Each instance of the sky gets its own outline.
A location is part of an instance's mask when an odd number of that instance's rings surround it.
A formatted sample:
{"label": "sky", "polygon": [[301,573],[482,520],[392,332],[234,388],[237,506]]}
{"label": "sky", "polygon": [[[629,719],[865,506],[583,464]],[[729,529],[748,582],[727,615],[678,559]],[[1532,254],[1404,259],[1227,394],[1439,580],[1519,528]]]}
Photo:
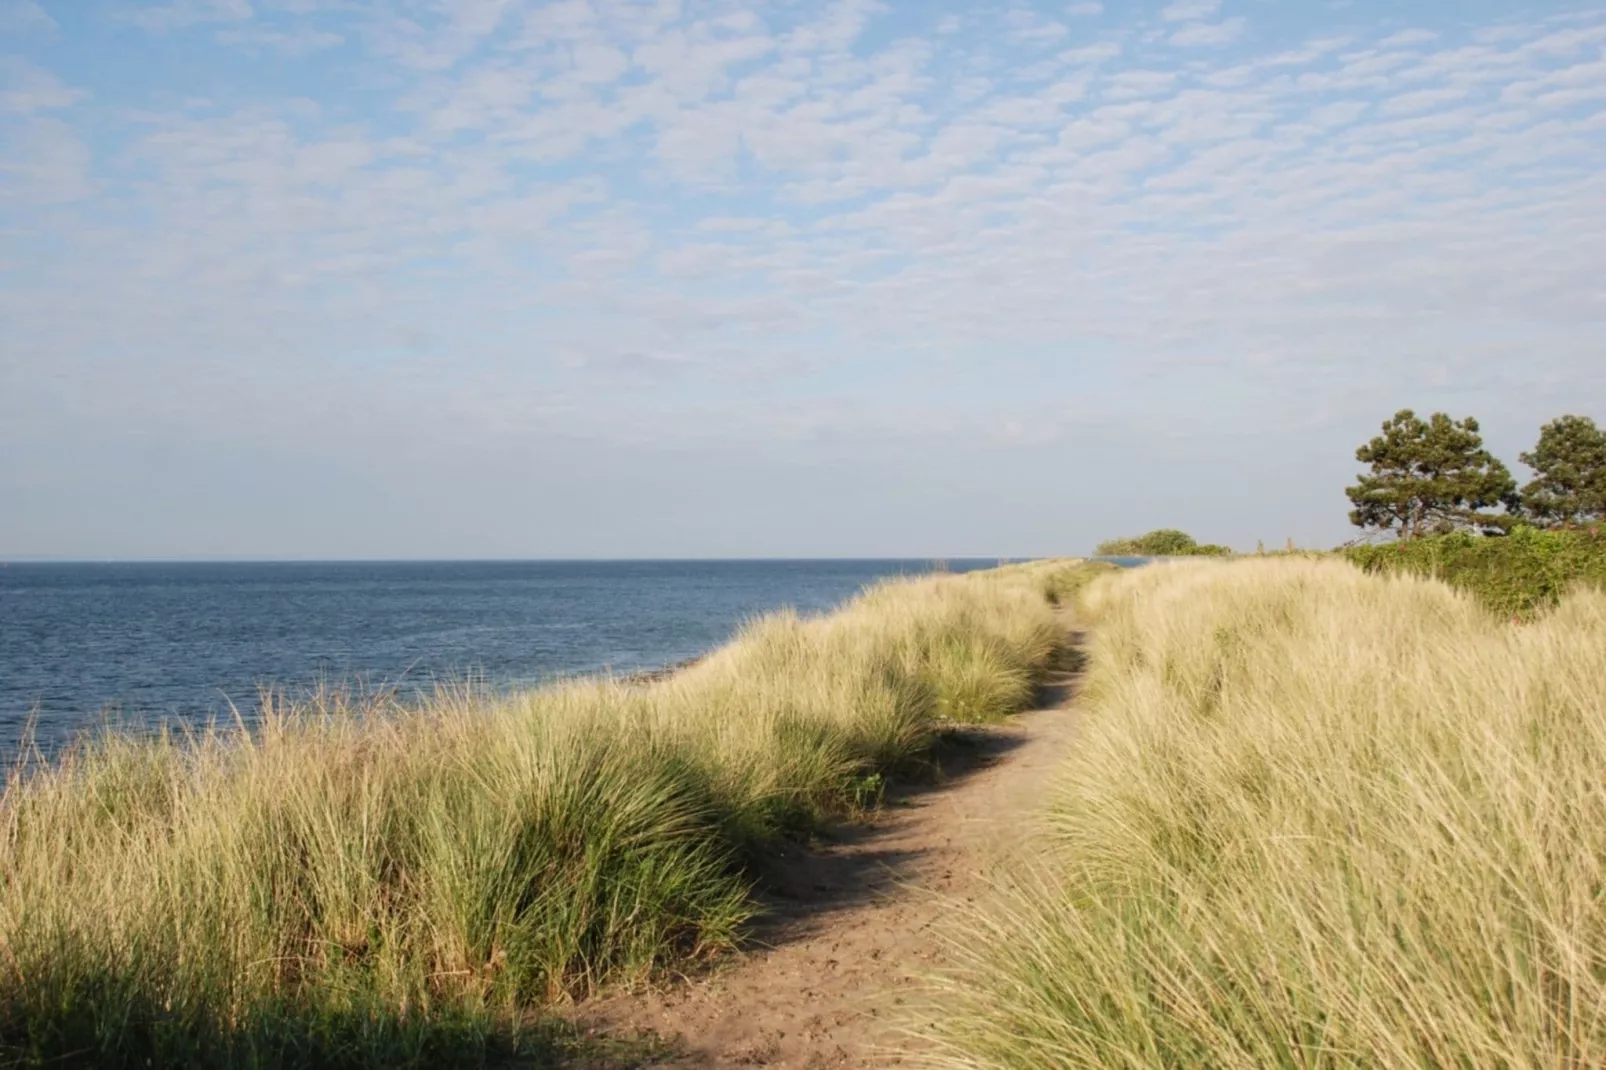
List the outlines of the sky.
{"label": "sky", "polygon": [[1606,420],[1606,5],[1482,0],[1165,0],[1155,3],[820,0],[0,0],[0,558],[171,558],[1010,556],[1083,553],[1101,539],[1167,525],[1240,548],[1344,541],[1355,449],[1400,407],[1478,417],[1490,447],[1514,469],[1544,421],[1569,412]]}

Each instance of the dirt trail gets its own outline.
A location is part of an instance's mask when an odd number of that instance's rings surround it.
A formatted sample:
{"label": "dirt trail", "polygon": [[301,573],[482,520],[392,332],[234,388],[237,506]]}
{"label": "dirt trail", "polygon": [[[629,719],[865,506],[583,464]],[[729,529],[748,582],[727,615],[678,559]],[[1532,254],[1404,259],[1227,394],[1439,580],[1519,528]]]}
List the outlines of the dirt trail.
{"label": "dirt trail", "polygon": [[756,949],[714,974],[647,994],[618,996],[581,1007],[580,1021],[610,1035],[648,1030],[667,1038],[679,1037],[684,1053],[655,1066],[682,1068],[768,1067],[789,1070],[854,1070],[905,1065],[915,1042],[898,1032],[911,1024],[906,1000],[918,999],[919,979],[943,961],[936,930],[946,897],[971,898],[985,892],[988,876],[1026,848],[1034,819],[1073,735],[1072,695],[1076,678],[1063,675],[1045,689],[1037,708],[1001,727],[967,730],[942,759],[944,774],[937,783],[897,788],[871,826],[844,830],[815,849],[786,853],[771,876],[770,912]]}

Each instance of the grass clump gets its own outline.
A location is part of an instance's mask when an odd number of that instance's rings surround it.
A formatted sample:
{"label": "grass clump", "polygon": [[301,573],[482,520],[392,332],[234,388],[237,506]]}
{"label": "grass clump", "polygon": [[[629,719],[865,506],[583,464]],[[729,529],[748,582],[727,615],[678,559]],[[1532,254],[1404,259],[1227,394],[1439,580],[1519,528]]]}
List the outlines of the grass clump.
{"label": "grass clump", "polygon": [[968,919],[966,971],[954,980],[942,1031],[946,1065],[993,1068],[1096,1067],[1595,1067],[1606,1060],[1606,756],[1606,594],[1582,591],[1530,625],[1501,623],[1467,595],[1425,578],[1368,576],[1338,561],[1285,560],[1155,566],[1095,583],[1084,600],[1095,627],[1083,738],[1068,765],[1046,845],[1053,860]]}
{"label": "grass clump", "polygon": [[1583,584],[1606,589],[1606,534],[1598,529],[1544,530],[1519,525],[1506,536],[1486,536],[1458,533],[1351,548],[1343,552],[1352,562],[1372,573],[1430,575],[1471,593],[1498,615],[1528,618],[1555,605],[1571,588]]}
{"label": "grass clump", "polygon": [[690,964],[734,946],[754,909],[745,866],[790,833],[879,797],[879,778],[922,755],[946,719],[993,719],[1020,707],[1062,636],[1033,570],[883,583],[823,619],[780,614],[750,623],[733,642],[688,670],[654,684],[587,680],[504,698],[447,688],[420,705],[326,693],[293,703],[268,695],[259,725],[194,735],[86,737],[55,761],[18,768],[0,795],[0,1063],[107,1066],[425,1066],[479,1063],[500,1050],[556,1060],[561,1045],[529,1012],[604,984]]}

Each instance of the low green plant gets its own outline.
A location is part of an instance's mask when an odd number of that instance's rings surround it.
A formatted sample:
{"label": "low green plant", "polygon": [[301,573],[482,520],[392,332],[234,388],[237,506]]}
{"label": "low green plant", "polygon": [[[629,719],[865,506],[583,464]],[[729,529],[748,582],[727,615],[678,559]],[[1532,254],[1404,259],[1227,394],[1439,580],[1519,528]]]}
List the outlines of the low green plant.
{"label": "low green plant", "polygon": [[1463,532],[1346,549],[1344,556],[1367,572],[1386,574],[1410,574],[1433,577],[1476,595],[1483,604],[1504,617],[1529,618],[1555,604],[1574,586],[1606,587],[1606,535],[1597,528],[1578,530],[1542,530],[1520,525],[1504,536],[1481,536]]}
{"label": "low green plant", "polygon": [[868,810],[880,807],[885,795],[888,780],[883,772],[871,772],[854,778],[850,786],[852,803],[857,809]]}

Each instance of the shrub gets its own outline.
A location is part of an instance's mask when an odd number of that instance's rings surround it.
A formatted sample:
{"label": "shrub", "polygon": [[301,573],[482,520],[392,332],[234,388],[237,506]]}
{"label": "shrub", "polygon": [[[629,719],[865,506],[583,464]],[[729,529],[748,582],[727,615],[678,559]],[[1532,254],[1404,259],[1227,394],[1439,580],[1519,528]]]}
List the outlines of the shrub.
{"label": "shrub", "polygon": [[1531,617],[1542,609],[1554,606],[1567,591],[1578,585],[1606,586],[1606,536],[1597,529],[1544,531],[1520,525],[1507,536],[1482,536],[1460,533],[1347,549],[1345,555],[1364,570],[1376,573],[1434,576],[1457,588],[1472,592],[1493,611],[1505,617]]}
{"label": "shrub", "polygon": [[1108,540],[1098,545],[1097,554],[1104,556],[1225,556],[1233,552],[1227,547],[1211,544],[1199,544],[1187,533],[1173,529],[1158,529],[1140,536]]}

